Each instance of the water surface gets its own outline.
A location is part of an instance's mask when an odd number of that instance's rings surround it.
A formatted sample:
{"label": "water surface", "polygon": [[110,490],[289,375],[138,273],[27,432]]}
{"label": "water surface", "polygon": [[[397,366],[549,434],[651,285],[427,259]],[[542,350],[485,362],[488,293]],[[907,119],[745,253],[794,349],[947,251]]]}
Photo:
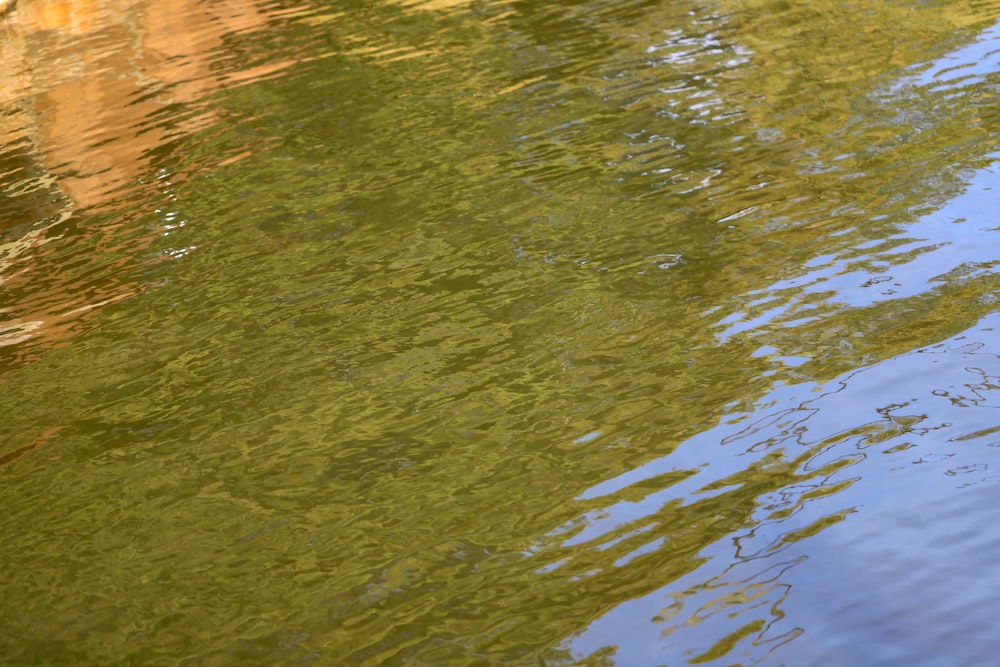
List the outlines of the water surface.
{"label": "water surface", "polygon": [[572,2],[210,2],[22,0],[0,35],[6,77],[0,89],[0,507],[0,655],[6,664],[626,665],[984,665],[1000,647],[991,630],[999,611],[994,508],[1000,496],[998,250],[996,215],[1000,5],[988,2]]}

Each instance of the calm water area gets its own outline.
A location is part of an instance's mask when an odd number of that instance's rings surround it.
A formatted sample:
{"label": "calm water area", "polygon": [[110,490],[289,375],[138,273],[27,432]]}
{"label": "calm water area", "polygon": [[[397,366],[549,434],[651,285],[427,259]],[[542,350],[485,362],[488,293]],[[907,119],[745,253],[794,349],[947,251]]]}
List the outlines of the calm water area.
{"label": "calm water area", "polygon": [[993,666],[1000,649],[1000,1],[985,0],[330,0],[23,0],[0,21],[0,655],[2,665],[685,666]]}

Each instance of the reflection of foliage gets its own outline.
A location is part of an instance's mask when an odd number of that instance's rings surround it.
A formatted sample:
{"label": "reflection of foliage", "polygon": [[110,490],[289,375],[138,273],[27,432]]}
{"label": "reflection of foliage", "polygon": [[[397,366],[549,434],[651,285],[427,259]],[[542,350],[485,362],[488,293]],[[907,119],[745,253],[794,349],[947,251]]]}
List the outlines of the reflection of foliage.
{"label": "reflection of foliage", "polygon": [[[919,88],[893,92],[892,83],[908,68],[971,36],[977,24],[929,5],[917,12],[891,4],[816,2],[797,8],[748,0],[713,12],[687,3],[512,3],[441,14],[375,4],[324,17],[318,12],[285,29],[287,51],[305,56],[292,75],[217,95],[231,125],[182,146],[191,180],[177,194],[186,224],[161,240],[162,248],[197,246],[196,253],[141,270],[151,288],[137,300],[109,308],[103,329],[7,380],[11,450],[40,425],[66,425],[49,445],[72,465],[50,466],[28,455],[18,459],[5,494],[15,526],[42,524],[38,532],[13,530],[7,565],[32,576],[7,583],[5,599],[30,601],[6,627],[47,619],[47,634],[100,663],[136,660],[153,644],[173,655],[279,662],[318,654],[351,664],[571,662],[555,644],[622,601],[658,590],[703,565],[705,550],[766,519],[788,522],[785,540],[803,539],[847,515],[841,507],[809,526],[793,525],[797,509],[844,487],[831,477],[845,462],[805,469],[822,446],[791,454],[795,432],[764,455],[690,503],[669,494],[695,473],[677,470],[621,492],[622,503],[666,493],[638,522],[610,530],[602,549],[566,541],[595,521],[605,502],[579,500],[583,490],[669,452],[782,381],[825,376],[940,338],[979,316],[988,305],[960,308],[991,287],[989,277],[950,281],[913,299],[848,309],[817,293],[808,323],[794,310],[719,344],[718,321],[794,304],[802,290],[771,287],[823,255],[850,256],[869,239],[892,251],[899,228],[962,189],[964,171],[984,163],[983,129],[969,119],[991,110]],[[816,361],[793,372],[752,353],[763,342]],[[257,154],[209,174],[200,168],[245,146]],[[39,507],[37,480],[62,492]],[[734,642],[761,630],[755,617]],[[24,657],[29,649],[0,644],[8,654]]]}

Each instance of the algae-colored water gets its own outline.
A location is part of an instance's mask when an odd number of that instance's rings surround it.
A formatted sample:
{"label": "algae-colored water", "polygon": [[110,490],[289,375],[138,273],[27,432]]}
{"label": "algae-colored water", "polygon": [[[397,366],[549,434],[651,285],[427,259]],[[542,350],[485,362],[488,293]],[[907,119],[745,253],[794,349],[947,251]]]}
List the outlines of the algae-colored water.
{"label": "algae-colored water", "polygon": [[1000,171],[1000,3],[827,1],[458,1],[24,0],[0,25],[0,563],[0,662],[5,664],[266,665],[670,665],[987,665],[996,660],[1000,541],[1000,308]]}

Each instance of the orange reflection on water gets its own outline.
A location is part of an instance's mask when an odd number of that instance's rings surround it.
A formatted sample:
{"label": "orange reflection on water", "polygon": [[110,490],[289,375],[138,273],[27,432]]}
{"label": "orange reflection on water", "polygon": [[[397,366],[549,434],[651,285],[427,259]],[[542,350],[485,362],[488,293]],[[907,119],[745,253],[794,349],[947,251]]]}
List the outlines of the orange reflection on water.
{"label": "orange reflection on water", "polygon": [[252,81],[285,68],[289,61],[242,68],[227,53],[227,37],[268,27],[268,14],[256,5],[230,0],[202,4],[193,0],[150,0],[136,3],[129,0],[41,0],[24,2],[12,16],[13,29],[25,33],[24,67],[30,68],[37,147],[47,169],[58,176],[59,185],[76,206],[95,211],[113,207],[123,191],[133,187],[151,172],[150,158],[158,147],[216,122],[218,116],[202,103],[207,96],[233,83]]}
{"label": "orange reflection on water", "polygon": [[[158,162],[172,164],[172,143],[223,120],[223,113],[209,105],[208,97],[224,89],[282,72],[293,60],[247,65],[251,59],[232,54],[241,41],[236,36],[263,31],[275,23],[275,14],[257,3],[226,0],[205,3],[192,0],[22,0],[0,23],[0,162],[0,186],[5,208],[18,214],[0,216],[0,374],[29,363],[97,324],[95,317],[104,306],[138,295],[144,287],[133,276],[142,254],[163,229],[141,229],[134,221],[156,209],[155,201],[172,198],[183,173],[167,173]],[[61,428],[50,425],[41,435],[6,444],[0,452],[0,464],[29,453]],[[251,149],[218,156],[218,167],[249,156]]]}

